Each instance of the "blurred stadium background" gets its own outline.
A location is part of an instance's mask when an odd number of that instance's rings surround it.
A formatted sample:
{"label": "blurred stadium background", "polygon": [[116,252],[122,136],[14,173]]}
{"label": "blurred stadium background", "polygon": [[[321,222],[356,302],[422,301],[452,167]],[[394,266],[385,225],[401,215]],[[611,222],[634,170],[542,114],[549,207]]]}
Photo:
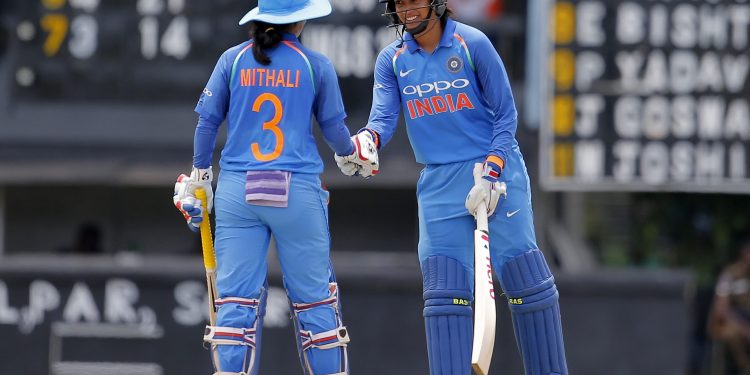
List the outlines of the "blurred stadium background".
{"label": "blurred stadium background", "polygon": [[[449,0],[459,19],[483,29],[505,61],[519,110],[518,136],[532,178],[539,244],[557,271],[570,374],[733,374],[723,345],[711,340],[705,329],[717,273],[739,255],[739,241],[750,233],[748,150],[750,135],[748,72],[748,30],[750,7],[745,0],[675,1],[555,0]],[[247,38],[236,22],[256,2],[235,0],[0,0],[0,374],[210,374],[212,366],[200,340],[207,315],[199,238],[188,231],[170,200],[174,178],[190,168],[196,101],[220,53]],[[350,355],[352,374],[428,374],[417,258],[415,185],[419,172],[403,130],[382,153],[382,174],[368,181],[342,177],[329,156],[323,178],[331,191],[330,220],[334,261],[342,288],[345,320],[353,337]],[[333,0],[334,15],[307,24],[302,43],[327,55],[337,68],[352,131],[365,124],[370,105],[373,63],[378,51],[395,38],[375,0]],[[262,374],[300,374],[279,268],[273,266],[262,365]],[[498,301],[500,321],[492,373],[522,374],[505,303]]]}

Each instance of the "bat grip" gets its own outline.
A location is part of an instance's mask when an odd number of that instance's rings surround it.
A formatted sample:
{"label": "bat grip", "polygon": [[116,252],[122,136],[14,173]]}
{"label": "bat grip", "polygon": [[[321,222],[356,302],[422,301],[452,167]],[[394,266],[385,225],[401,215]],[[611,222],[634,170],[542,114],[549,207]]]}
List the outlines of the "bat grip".
{"label": "bat grip", "polygon": [[[482,202],[477,209],[476,216],[477,225],[477,229],[484,232],[488,235],[488,225],[487,208],[486,203]],[[479,185],[482,181],[483,163],[475,163],[473,170],[473,176],[475,185]]]}
{"label": "bat grip", "polygon": [[212,271],[216,269],[216,261],[213,246],[213,242],[211,230],[210,217],[207,207],[207,195],[204,189],[200,188],[195,191],[196,197],[202,202],[203,220],[200,225],[200,229],[202,248],[204,265],[207,271]]}

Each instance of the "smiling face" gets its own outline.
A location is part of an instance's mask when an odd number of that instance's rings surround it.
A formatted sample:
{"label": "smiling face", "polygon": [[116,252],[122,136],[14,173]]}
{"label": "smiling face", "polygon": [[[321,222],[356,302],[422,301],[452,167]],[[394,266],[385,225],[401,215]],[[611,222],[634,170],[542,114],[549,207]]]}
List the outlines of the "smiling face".
{"label": "smiling face", "polygon": [[416,27],[420,22],[428,18],[431,0],[395,0],[395,10],[401,22],[406,25],[407,29]]}

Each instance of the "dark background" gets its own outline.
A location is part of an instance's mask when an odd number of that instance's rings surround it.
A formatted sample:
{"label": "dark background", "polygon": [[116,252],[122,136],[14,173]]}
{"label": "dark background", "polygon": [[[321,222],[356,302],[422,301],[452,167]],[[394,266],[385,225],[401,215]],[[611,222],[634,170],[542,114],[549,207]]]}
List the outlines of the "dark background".
{"label": "dark background", "polygon": [[[208,353],[201,348],[202,320],[185,326],[174,317],[176,286],[184,281],[203,286],[199,239],[189,231],[170,201],[175,177],[190,170],[196,116],[192,109],[220,54],[248,36],[236,22],[256,3],[236,0],[0,0],[0,338],[0,374],[103,373],[85,366],[102,361],[157,364],[166,374],[210,373]],[[750,233],[748,188],[741,184],[729,195],[714,184],[692,186],[691,194],[670,185],[644,187],[635,183],[597,185],[575,180],[564,188],[540,184],[545,172],[540,165],[551,156],[539,137],[552,127],[547,117],[552,94],[537,85],[554,81],[548,65],[551,42],[547,2],[494,0],[487,3],[451,0],[458,18],[486,32],[506,65],[519,113],[518,137],[531,178],[538,241],[558,279],[570,371],[575,374],[708,374],[724,354],[705,335],[705,322],[717,273],[737,256],[739,240]],[[342,176],[332,161],[332,152],[320,140],[320,150],[327,168],[321,177],[331,191],[330,222],[334,262],[341,281],[345,320],[353,337],[351,352],[352,370],[358,374],[427,374],[416,249],[418,238],[415,186],[420,170],[401,129],[381,155],[382,174],[367,181]],[[374,58],[382,46],[395,38],[375,0],[335,0],[332,16],[308,22],[302,40],[308,47],[325,53],[336,66],[352,132],[365,125],[370,106]],[[64,338],[61,356],[53,356],[55,324],[68,324],[65,311],[73,286],[82,283],[89,287],[99,319],[77,321],[88,333],[102,335],[112,328],[138,333],[138,323],[107,320],[107,281],[128,280],[140,291],[130,302],[152,312],[163,334],[156,339]],[[270,326],[264,336],[262,374],[299,373],[290,327]],[[498,303],[499,325],[492,373],[522,373],[505,303]],[[43,293],[35,303],[50,304],[33,330],[24,329],[19,316],[29,315],[31,284],[56,289],[59,300]],[[44,49],[53,34],[45,25],[52,17],[69,25],[53,52]],[[612,142],[612,121],[601,118],[603,141]],[[609,44],[602,48],[611,56],[618,48],[649,50],[652,46],[621,46]],[[271,285],[280,287],[279,274],[272,268]],[[97,42],[86,57],[83,40]],[[601,1],[611,13],[620,2]],[[738,5],[740,1],[719,1],[710,6]],[[221,132],[216,157],[225,137]],[[155,51],[143,46],[156,42]]]}

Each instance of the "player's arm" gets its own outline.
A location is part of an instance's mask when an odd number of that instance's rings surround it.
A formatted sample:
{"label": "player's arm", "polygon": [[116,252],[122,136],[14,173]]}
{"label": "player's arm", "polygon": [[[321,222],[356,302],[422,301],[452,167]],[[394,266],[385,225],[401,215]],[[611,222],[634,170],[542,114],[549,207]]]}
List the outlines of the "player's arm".
{"label": "player's arm", "polygon": [[493,113],[491,145],[482,168],[481,179],[474,185],[467,196],[465,203],[466,208],[474,216],[482,203],[486,204],[488,215],[492,215],[502,198],[506,196],[506,184],[499,180],[512,146],[517,126],[517,114],[508,78],[502,61],[487,37],[483,34],[479,34],[469,42],[470,50],[479,82],[483,90],[484,97]]}
{"label": "player's arm", "polygon": [[228,108],[229,96],[229,74],[227,52],[219,59],[206,86],[202,92],[195,110],[199,116],[194,136],[193,168],[189,176],[183,173],[178,178],[174,189],[173,202],[177,208],[184,216],[191,230],[197,231],[202,221],[202,202],[196,198],[195,191],[200,188],[205,190],[207,198],[206,206],[210,213],[212,209],[213,199],[211,162],[217,133],[220,125],[226,117]]}
{"label": "player's arm", "polygon": [[367,126],[360,131],[368,131],[372,136],[378,148],[382,147],[389,142],[395,132],[400,111],[401,103],[400,93],[396,76],[394,71],[392,59],[395,52],[394,48],[389,47],[380,52],[376,61],[374,73],[373,100]]}
{"label": "player's arm", "polygon": [[321,59],[318,66],[318,88],[313,109],[326,142],[335,153],[335,161],[344,174],[349,175],[357,174],[368,177],[378,173],[379,165],[375,147],[365,147],[373,142],[362,135],[352,137],[344,121],[346,115],[336,73],[331,63],[326,59]]}
{"label": "player's arm", "polygon": [[517,113],[508,77],[503,62],[494,47],[485,35],[481,34],[470,44],[472,59],[475,63],[476,70],[479,81],[483,90],[485,99],[494,113],[491,145],[487,157],[487,164],[495,170],[499,174],[504,166],[511,149],[517,128]]}
{"label": "player's arm", "polygon": [[194,137],[194,144],[193,165],[198,168],[209,168],[210,166],[217,133],[219,127],[226,117],[229,103],[229,68],[228,53],[224,53],[218,61],[203,91],[195,108],[195,112],[199,114],[199,118]]}
{"label": "player's arm", "polygon": [[346,115],[336,73],[332,65],[329,61],[325,60],[320,62],[318,66],[318,80],[316,96],[314,106],[315,116],[322,131],[324,139],[331,149],[338,155],[348,155],[354,152],[354,146],[352,141],[350,132],[344,122]]}

